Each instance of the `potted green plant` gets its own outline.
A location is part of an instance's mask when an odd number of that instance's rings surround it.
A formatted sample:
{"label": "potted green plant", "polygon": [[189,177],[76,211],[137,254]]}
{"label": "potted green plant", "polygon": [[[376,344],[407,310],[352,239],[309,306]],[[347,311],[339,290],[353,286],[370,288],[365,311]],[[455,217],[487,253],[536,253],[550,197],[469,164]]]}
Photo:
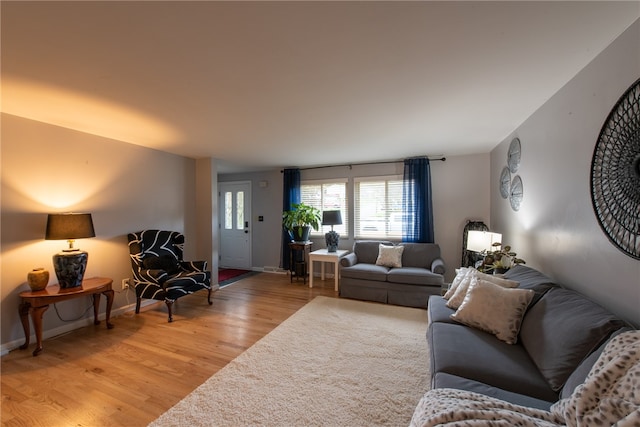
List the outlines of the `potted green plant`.
{"label": "potted green plant", "polygon": [[283,227],[287,230],[294,241],[308,241],[311,229],[318,230],[321,222],[321,213],[319,209],[304,203],[292,204],[292,209],[288,211],[283,211]]}
{"label": "potted green plant", "polygon": [[[527,264],[523,259],[517,257],[517,255],[508,244],[503,247],[487,253],[484,260],[483,267],[483,271],[492,271],[497,274],[501,274],[505,272],[515,265],[520,264]],[[497,247],[502,245],[500,243],[494,243],[493,246]]]}

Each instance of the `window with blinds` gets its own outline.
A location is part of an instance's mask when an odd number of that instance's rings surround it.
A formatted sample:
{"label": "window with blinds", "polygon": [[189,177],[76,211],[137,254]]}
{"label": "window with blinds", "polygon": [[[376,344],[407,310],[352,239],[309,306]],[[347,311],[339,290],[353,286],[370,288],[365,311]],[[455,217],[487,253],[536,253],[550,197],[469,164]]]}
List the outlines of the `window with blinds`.
{"label": "window with blinds", "polygon": [[[341,210],[343,225],[334,225],[333,229],[343,237],[348,237],[348,223],[349,221],[348,214],[347,179],[342,180],[322,181],[305,181],[301,183],[301,202],[317,208],[321,211],[330,210]],[[325,233],[331,230],[331,226],[321,226],[318,232],[312,229],[311,236],[324,236]]]}
{"label": "window with blinds", "polygon": [[354,182],[355,201],[355,232],[356,238],[392,238],[396,239],[402,237],[402,203],[403,181],[401,176],[387,176],[383,177],[356,178]]}

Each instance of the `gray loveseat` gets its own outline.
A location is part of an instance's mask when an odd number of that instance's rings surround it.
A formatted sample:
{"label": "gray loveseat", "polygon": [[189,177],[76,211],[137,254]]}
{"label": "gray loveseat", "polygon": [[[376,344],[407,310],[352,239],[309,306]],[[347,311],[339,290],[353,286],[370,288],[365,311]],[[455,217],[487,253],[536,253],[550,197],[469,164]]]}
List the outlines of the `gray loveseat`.
{"label": "gray loveseat", "polygon": [[426,308],[430,295],[440,295],[444,281],[445,265],[440,256],[440,249],[437,244],[427,243],[402,243],[395,245],[404,247],[402,254],[401,267],[388,267],[375,264],[379,254],[379,245],[394,246],[392,242],[373,240],[363,240],[354,242],[353,251],[341,259],[340,278],[340,297],[372,301],[412,307]]}
{"label": "gray loveseat", "polygon": [[502,341],[492,334],[458,323],[449,317],[456,311],[445,305],[446,301],[441,296],[434,296],[429,299],[428,313],[429,323],[427,337],[430,351],[431,377],[432,388],[451,388],[476,392],[520,405],[548,410],[552,404],[561,398],[570,396],[576,386],[582,383],[609,339],[621,332],[630,328],[625,322],[576,292],[563,288],[536,270],[520,265],[507,272],[505,278],[520,282],[517,288],[532,289],[534,293],[522,320],[517,342],[512,345]]}

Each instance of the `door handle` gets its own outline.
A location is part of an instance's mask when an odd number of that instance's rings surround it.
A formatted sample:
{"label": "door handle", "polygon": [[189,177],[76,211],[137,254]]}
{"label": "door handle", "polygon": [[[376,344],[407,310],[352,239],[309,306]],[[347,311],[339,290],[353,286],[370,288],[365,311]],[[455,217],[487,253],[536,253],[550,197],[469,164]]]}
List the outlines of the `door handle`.
{"label": "door handle", "polygon": [[245,221],[244,226],[244,232],[248,234],[249,233],[249,229],[248,231],[249,224],[248,221]]}

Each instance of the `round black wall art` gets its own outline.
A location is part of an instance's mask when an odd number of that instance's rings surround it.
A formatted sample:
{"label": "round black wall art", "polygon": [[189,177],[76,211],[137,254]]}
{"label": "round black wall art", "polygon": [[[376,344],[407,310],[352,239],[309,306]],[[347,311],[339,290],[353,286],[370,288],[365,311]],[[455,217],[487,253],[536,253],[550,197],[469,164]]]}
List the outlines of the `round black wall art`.
{"label": "round black wall art", "polygon": [[591,167],[591,195],[594,211],[601,227],[612,243],[625,253],[636,259],[640,259],[640,79],[637,79],[621,97],[611,111],[602,128],[594,150]]}

